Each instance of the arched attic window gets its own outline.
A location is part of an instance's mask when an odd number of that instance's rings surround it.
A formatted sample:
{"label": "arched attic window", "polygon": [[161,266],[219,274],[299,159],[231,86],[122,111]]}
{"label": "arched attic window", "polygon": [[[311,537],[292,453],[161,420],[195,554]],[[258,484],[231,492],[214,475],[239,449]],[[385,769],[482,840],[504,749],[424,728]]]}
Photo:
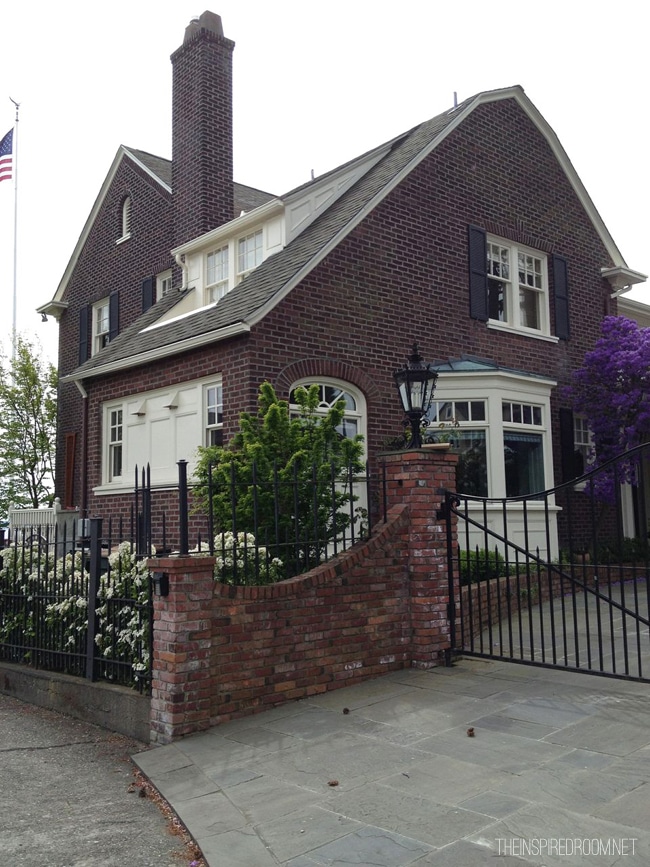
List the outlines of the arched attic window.
{"label": "arched attic window", "polygon": [[122,201],[120,217],[120,226],[121,234],[116,243],[120,243],[131,237],[132,198],[127,195]]}

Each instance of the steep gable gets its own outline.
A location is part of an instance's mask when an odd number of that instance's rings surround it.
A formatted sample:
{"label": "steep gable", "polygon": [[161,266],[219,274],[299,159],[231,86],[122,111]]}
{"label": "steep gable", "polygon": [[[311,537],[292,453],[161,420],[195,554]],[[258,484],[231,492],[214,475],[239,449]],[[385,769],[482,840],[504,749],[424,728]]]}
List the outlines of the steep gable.
{"label": "steep gable", "polygon": [[385,155],[319,217],[279,252],[269,258],[215,305],[155,328],[145,326],[131,336],[124,335],[113,345],[74,373],[74,378],[81,378],[141,363],[147,358],[161,357],[213,342],[234,333],[247,331],[263,318],[435,149],[480,107],[511,100],[526,116],[545,139],[557,162],[559,169],[568,180],[614,265],[625,266],[621,255],[554,133],[518,86],[479,94],[411,130],[391,142]]}

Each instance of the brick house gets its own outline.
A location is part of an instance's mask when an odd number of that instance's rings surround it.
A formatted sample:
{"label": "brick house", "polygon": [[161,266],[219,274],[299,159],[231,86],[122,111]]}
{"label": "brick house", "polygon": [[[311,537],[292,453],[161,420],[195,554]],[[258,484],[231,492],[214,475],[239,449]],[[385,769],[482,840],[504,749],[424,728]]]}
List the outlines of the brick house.
{"label": "brick house", "polygon": [[617,312],[617,295],[646,278],[628,268],[556,136],[519,86],[480,93],[330,172],[279,197],[237,184],[232,179],[232,42],[224,37],[220,17],[207,12],[188,26],[182,46],[173,54],[173,161],[121,146],[53,299],[39,309],[60,319],[60,409],[56,491],[66,506],[105,514],[120,513],[132,491],[135,466],[150,462],[154,484],[174,483],[179,458],[193,463],[198,445],[227,441],[237,427],[240,411],[255,409],[258,384],[268,379],[284,399],[300,384],[321,383],[324,406],[342,391],[347,396],[349,429],[363,433],[370,462],[403,427],[392,376],[416,340],[425,359],[437,362],[439,373],[431,430],[453,421],[466,492],[497,497],[517,495],[552,487],[570,475],[575,443],[573,420],[561,390],[598,336],[602,315]]}

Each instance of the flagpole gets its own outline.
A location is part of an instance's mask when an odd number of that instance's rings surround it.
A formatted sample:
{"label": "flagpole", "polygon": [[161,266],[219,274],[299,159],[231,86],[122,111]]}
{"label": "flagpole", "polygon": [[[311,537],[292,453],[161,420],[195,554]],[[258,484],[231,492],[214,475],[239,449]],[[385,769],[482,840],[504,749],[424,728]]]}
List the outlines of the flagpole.
{"label": "flagpole", "polygon": [[13,262],[13,307],[12,330],[12,358],[15,362],[16,354],[17,328],[17,230],[18,224],[17,220],[18,210],[18,133],[19,111],[20,104],[9,96],[16,109],[15,122],[13,140],[13,166],[14,188],[14,239]]}

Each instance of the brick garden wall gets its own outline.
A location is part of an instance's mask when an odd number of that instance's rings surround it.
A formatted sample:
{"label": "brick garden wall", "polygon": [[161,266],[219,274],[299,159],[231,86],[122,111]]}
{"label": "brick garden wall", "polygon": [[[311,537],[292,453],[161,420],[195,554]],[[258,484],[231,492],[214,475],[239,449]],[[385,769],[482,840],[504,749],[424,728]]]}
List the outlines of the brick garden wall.
{"label": "brick garden wall", "polygon": [[376,528],[371,538],[309,573],[269,586],[230,586],[213,581],[213,558],[163,558],[150,561],[150,568],[170,575],[170,596],[155,596],[151,732],[153,741],[164,743],[224,721],[269,708],[286,701],[306,697],[405,667],[430,667],[444,663],[450,647],[445,522],[436,514],[443,490],[454,476],[455,454],[417,450],[384,456],[387,473],[388,519]]}
{"label": "brick garden wall", "polygon": [[213,638],[212,675],[215,688],[211,713],[211,725],[289,700],[301,698],[411,665],[412,608],[405,554],[408,547],[409,514],[407,507],[394,507],[387,523],[366,543],[347,554],[304,575],[278,584],[256,587],[234,587],[217,583],[213,604]]}

